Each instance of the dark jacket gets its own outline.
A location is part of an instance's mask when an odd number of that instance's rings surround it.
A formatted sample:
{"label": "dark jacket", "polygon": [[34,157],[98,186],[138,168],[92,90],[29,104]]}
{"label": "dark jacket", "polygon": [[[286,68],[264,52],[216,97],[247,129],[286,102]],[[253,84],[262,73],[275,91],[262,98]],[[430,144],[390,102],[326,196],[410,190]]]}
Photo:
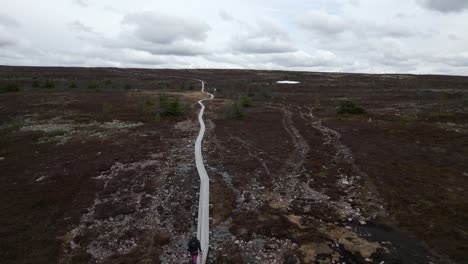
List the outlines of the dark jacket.
{"label": "dark jacket", "polygon": [[202,252],[200,242],[197,238],[192,238],[188,243],[188,248],[189,252],[193,255],[198,255],[198,251]]}

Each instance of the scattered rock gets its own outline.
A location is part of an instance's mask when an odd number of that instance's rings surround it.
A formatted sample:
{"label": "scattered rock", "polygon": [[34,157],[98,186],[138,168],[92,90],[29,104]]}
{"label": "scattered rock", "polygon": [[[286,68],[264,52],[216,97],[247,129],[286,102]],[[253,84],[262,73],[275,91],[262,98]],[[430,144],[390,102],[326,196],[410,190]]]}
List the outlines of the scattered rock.
{"label": "scattered rock", "polygon": [[37,179],[36,178],[36,182],[40,182],[47,178],[47,176],[42,176]]}

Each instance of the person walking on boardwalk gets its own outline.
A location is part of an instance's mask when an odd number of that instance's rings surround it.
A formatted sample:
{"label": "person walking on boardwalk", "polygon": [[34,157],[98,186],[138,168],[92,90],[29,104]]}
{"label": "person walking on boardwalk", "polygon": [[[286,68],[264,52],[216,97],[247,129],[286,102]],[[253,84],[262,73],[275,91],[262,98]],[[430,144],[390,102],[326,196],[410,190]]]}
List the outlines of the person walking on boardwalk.
{"label": "person walking on boardwalk", "polygon": [[200,241],[194,236],[195,237],[192,237],[188,243],[188,249],[190,253],[191,257],[191,262],[192,264],[196,264],[197,262],[198,254],[202,252],[201,247]]}

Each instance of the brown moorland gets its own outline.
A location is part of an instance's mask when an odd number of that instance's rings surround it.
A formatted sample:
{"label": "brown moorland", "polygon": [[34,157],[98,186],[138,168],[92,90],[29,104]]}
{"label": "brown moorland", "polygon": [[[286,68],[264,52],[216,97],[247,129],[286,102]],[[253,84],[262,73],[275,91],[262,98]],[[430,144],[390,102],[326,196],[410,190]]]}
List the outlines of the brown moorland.
{"label": "brown moorland", "polygon": [[[177,263],[186,261],[186,241],[196,229],[198,179],[193,157],[193,145],[198,129],[196,100],[202,97],[198,83],[185,78],[204,79],[216,98],[206,103],[207,132],[203,148],[205,161],[211,180],[211,240],[210,263],[427,263],[464,263],[468,261],[468,200],[465,193],[468,188],[468,78],[455,76],[411,75],[380,75],[238,70],[157,70],[104,68],[0,67],[0,87],[14,83],[20,91],[4,91],[0,96],[0,257],[3,263]],[[279,80],[300,81],[296,85],[278,84]]]}

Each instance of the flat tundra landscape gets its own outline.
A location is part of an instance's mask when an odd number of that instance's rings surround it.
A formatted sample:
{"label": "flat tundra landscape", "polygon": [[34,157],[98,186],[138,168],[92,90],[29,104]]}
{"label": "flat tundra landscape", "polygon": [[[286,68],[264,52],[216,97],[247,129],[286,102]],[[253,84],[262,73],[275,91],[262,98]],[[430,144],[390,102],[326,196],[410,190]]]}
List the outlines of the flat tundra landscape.
{"label": "flat tundra landscape", "polygon": [[197,117],[200,106],[197,101],[207,97],[196,78],[205,81],[205,91],[213,94],[215,99],[204,101],[206,130],[202,148],[203,158],[210,180],[210,248],[206,263],[368,263],[387,264],[468,263],[468,77],[424,75],[385,75],[239,70],[163,70],[100,68],[2,67],[0,72],[0,263],[188,263],[187,242],[197,230],[199,178],[195,164],[194,145],[200,128]]}

